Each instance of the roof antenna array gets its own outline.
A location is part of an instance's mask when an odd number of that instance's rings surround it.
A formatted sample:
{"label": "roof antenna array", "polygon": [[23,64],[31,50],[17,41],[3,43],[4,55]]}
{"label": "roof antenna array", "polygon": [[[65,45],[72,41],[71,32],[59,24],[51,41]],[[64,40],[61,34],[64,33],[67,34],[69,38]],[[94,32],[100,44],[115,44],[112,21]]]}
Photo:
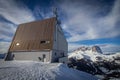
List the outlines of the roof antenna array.
{"label": "roof antenna array", "polygon": [[57,24],[61,24],[61,23],[58,18],[58,12],[56,7],[53,7],[53,13],[56,18],[57,22]]}
{"label": "roof antenna array", "polygon": [[53,13],[56,18],[58,17],[57,8],[53,7]]}

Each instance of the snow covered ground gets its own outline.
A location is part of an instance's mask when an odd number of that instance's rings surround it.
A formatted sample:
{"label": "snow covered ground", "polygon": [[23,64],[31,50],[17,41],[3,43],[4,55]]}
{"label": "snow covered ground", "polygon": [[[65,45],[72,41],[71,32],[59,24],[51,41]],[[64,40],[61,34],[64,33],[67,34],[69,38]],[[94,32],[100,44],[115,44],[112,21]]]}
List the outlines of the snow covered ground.
{"label": "snow covered ground", "polygon": [[80,71],[75,70],[67,67],[65,64],[57,63],[47,63],[28,61],[0,61],[0,80],[98,80],[97,78],[87,73]]}

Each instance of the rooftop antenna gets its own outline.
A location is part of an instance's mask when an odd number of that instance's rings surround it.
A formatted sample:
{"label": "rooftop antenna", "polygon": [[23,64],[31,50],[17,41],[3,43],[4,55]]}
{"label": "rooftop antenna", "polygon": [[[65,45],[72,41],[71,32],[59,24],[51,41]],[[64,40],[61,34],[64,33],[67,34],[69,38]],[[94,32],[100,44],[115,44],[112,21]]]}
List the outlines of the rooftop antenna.
{"label": "rooftop antenna", "polygon": [[58,17],[57,8],[53,7],[53,13],[56,18]]}
{"label": "rooftop antenna", "polygon": [[58,24],[62,23],[58,20],[58,15],[57,8],[55,7],[53,7],[53,13],[56,18],[57,22],[57,24]]}

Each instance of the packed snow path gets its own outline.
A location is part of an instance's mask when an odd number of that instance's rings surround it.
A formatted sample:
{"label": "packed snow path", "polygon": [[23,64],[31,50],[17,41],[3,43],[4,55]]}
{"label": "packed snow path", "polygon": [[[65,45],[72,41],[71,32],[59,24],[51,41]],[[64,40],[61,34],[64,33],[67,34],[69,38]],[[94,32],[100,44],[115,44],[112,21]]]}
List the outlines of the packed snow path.
{"label": "packed snow path", "polygon": [[56,63],[43,63],[39,62],[27,61],[0,61],[0,80],[97,80],[97,78],[89,74],[83,72],[68,68],[67,66],[59,63],[60,64]]}

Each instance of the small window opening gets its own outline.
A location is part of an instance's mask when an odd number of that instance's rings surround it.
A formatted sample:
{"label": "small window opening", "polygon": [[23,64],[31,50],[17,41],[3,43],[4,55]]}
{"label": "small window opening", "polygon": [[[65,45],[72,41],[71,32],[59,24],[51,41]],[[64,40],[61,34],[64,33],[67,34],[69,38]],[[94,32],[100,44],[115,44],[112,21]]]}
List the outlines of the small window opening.
{"label": "small window opening", "polygon": [[57,55],[55,52],[55,57]]}
{"label": "small window opening", "polygon": [[45,43],[45,41],[41,41],[41,43]]}
{"label": "small window opening", "polygon": [[46,62],[46,56],[47,55],[43,54],[43,60],[41,61]]}
{"label": "small window opening", "polygon": [[63,53],[61,53],[62,57],[65,57],[65,54]]}
{"label": "small window opening", "polygon": [[42,41],[39,43],[44,44],[50,43],[50,41]]}
{"label": "small window opening", "polygon": [[43,58],[46,58],[46,56],[47,55],[43,54]]}

